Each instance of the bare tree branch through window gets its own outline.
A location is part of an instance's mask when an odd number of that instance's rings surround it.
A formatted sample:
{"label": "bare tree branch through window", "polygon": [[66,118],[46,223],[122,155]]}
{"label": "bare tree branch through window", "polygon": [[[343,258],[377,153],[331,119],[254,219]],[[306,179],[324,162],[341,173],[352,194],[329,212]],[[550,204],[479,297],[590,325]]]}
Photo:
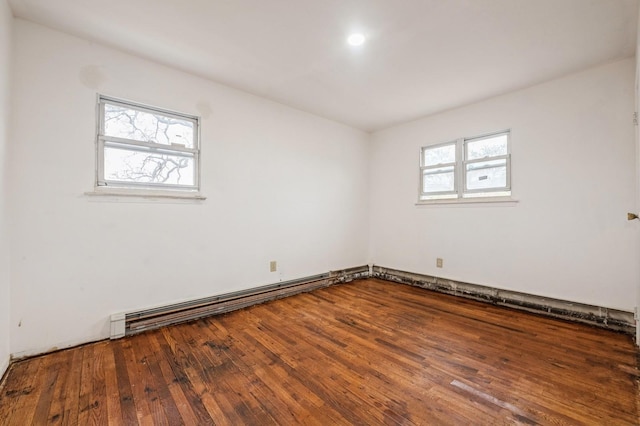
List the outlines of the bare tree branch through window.
{"label": "bare tree branch through window", "polygon": [[197,119],[193,117],[182,117],[176,114],[165,114],[134,105],[127,105],[120,101],[111,102],[102,98],[101,111],[101,133],[99,137],[103,179],[106,184],[124,184],[183,187],[191,188],[197,186]]}

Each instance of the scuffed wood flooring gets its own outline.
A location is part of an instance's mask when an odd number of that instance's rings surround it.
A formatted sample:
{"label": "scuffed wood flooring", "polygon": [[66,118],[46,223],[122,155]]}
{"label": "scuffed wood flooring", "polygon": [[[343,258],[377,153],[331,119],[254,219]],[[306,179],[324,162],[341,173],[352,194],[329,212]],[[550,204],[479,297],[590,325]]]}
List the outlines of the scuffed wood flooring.
{"label": "scuffed wood flooring", "polygon": [[303,294],[215,317],[153,331],[115,341],[105,341],[42,356],[14,364],[0,390],[0,425],[78,424],[231,425],[307,424],[324,425],[351,424],[431,425],[438,424],[594,424],[611,425],[638,424],[638,373],[635,347],[629,336],[506,309],[378,280],[362,280]]}

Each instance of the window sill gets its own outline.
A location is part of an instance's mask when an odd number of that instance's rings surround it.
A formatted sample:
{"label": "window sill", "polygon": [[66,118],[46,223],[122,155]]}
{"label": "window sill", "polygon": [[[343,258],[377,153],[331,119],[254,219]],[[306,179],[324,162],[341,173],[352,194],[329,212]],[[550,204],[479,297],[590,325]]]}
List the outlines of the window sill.
{"label": "window sill", "polygon": [[193,192],[186,193],[162,191],[136,190],[120,189],[97,189],[93,191],[88,191],[84,193],[85,196],[94,197],[103,197],[115,199],[122,198],[133,199],[156,200],[173,200],[196,201],[203,201],[207,199],[199,193]]}
{"label": "window sill", "polygon": [[444,199],[422,200],[419,201],[414,205],[419,206],[449,205],[488,205],[500,205],[511,206],[516,205],[519,201],[510,197],[479,197],[475,198],[466,198]]}

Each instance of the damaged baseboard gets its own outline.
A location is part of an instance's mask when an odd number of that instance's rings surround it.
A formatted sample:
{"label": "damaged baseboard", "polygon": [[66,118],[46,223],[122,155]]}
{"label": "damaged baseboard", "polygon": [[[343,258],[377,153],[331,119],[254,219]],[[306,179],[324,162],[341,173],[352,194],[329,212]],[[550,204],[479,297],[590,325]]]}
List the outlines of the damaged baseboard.
{"label": "damaged baseboard", "polygon": [[370,277],[419,287],[438,292],[467,298],[562,319],[589,324],[595,326],[634,335],[636,330],[634,313],[620,310],[573,302],[506,290],[414,273],[373,265]]}
{"label": "damaged baseboard", "polygon": [[208,316],[220,314],[262,303],[325,287],[368,277],[370,270],[369,266],[359,266],[278,283],[220,295],[172,304],[131,312],[112,314],[110,326],[111,330],[110,338],[114,339],[148,330],[189,321]]}

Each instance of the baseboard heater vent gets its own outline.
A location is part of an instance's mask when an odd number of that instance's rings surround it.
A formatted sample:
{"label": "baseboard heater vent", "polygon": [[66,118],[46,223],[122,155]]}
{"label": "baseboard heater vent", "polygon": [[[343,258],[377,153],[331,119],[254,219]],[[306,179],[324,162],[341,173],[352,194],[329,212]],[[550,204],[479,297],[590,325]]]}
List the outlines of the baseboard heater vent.
{"label": "baseboard heater vent", "polygon": [[273,300],[282,298],[336,284],[368,277],[370,270],[368,266],[361,266],[292,280],[235,292],[132,312],[115,314],[111,316],[111,335],[112,339],[134,334],[144,331],[209,316],[228,312]]}
{"label": "baseboard heater vent", "polygon": [[370,276],[374,278],[421,287],[426,289],[485,302],[572,321],[580,322],[633,335],[635,334],[634,313],[620,310],[545,297],[452,280],[387,268],[379,266],[373,266]]}

